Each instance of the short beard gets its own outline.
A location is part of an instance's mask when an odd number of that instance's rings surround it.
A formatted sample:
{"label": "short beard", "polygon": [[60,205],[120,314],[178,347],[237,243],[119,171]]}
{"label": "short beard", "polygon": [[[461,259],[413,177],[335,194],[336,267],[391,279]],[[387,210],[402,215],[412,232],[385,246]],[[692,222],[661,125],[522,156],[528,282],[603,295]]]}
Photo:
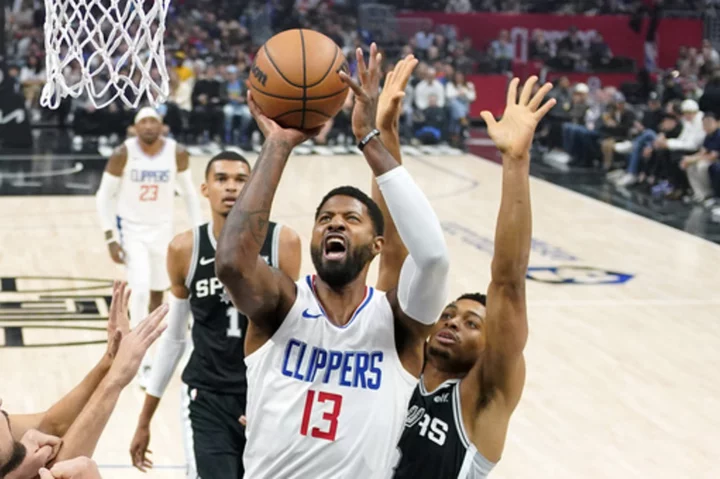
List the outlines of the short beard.
{"label": "short beard", "polygon": [[349,251],[344,262],[333,262],[323,263],[323,245],[311,247],[311,256],[318,275],[324,282],[334,289],[339,289],[345,286],[357,278],[360,273],[365,267],[374,257],[372,250],[372,244],[368,243]]}
{"label": "short beard", "polygon": [[0,478],[1,478],[18,468],[24,460],[26,456],[26,449],[24,445],[19,442],[13,442],[13,448],[12,453],[8,461],[0,470]]}

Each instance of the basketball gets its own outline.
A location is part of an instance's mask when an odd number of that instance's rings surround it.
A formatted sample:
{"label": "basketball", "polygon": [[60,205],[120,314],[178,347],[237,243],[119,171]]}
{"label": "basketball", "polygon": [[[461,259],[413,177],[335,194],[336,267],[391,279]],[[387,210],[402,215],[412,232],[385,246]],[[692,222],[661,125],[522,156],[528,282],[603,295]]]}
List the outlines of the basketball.
{"label": "basketball", "polygon": [[269,39],[258,51],[251,69],[249,85],[253,98],[265,115],[273,119],[284,127],[310,129],[320,126],[336,115],[342,107],[348,94],[348,86],[343,82],[338,74],[341,70],[348,72],[348,66],[343,52],[332,39],[316,31],[304,29],[295,29],[282,32]]}

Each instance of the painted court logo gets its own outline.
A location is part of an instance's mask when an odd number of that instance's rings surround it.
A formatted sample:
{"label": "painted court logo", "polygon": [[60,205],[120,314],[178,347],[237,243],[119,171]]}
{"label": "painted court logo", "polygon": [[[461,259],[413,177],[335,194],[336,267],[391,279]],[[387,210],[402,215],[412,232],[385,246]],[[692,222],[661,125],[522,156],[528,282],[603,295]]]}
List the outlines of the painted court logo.
{"label": "painted court logo", "polygon": [[107,321],[112,281],[108,279],[19,276],[17,277],[0,277],[0,329],[5,334],[0,334],[0,348],[19,347],[61,347],[103,344],[107,341],[106,321]]}
{"label": "painted court logo", "polygon": [[548,284],[597,285],[625,284],[635,276],[630,274],[583,266],[572,265],[570,266],[538,267],[532,267],[528,268],[527,279]]}

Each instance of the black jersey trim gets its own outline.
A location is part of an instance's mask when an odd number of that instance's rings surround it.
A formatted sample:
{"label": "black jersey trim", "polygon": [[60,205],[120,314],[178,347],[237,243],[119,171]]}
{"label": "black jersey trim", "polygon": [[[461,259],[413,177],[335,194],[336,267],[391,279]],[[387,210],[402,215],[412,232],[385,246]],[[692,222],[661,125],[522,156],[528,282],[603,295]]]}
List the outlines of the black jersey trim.
{"label": "black jersey trim", "polygon": [[448,386],[458,383],[460,380],[459,378],[451,379],[446,380],[437,387],[432,391],[428,391],[425,386],[424,381],[424,377],[421,375],[418,385],[419,387],[419,391],[422,396],[430,396],[435,394]]}

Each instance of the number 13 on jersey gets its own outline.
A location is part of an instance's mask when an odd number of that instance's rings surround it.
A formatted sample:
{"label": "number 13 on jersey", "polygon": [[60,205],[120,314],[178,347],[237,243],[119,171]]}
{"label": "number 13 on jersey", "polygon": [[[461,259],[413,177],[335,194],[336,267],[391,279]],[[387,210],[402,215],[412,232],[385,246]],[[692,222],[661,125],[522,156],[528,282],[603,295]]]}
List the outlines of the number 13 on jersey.
{"label": "number 13 on jersey", "polygon": [[[302,420],[300,431],[300,435],[333,441],[335,440],[338,426],[338,419],[342,405],[342,395],[325,392],[317,392],[313,390],[309,390],[306,398]],[[322,413],[323,422],[325,423],[324,427],[314,427],[310,428],[309,425],[313,411],[313,407],[316,401],[323,404],[330,404],[332,409],[328,412]]]}

